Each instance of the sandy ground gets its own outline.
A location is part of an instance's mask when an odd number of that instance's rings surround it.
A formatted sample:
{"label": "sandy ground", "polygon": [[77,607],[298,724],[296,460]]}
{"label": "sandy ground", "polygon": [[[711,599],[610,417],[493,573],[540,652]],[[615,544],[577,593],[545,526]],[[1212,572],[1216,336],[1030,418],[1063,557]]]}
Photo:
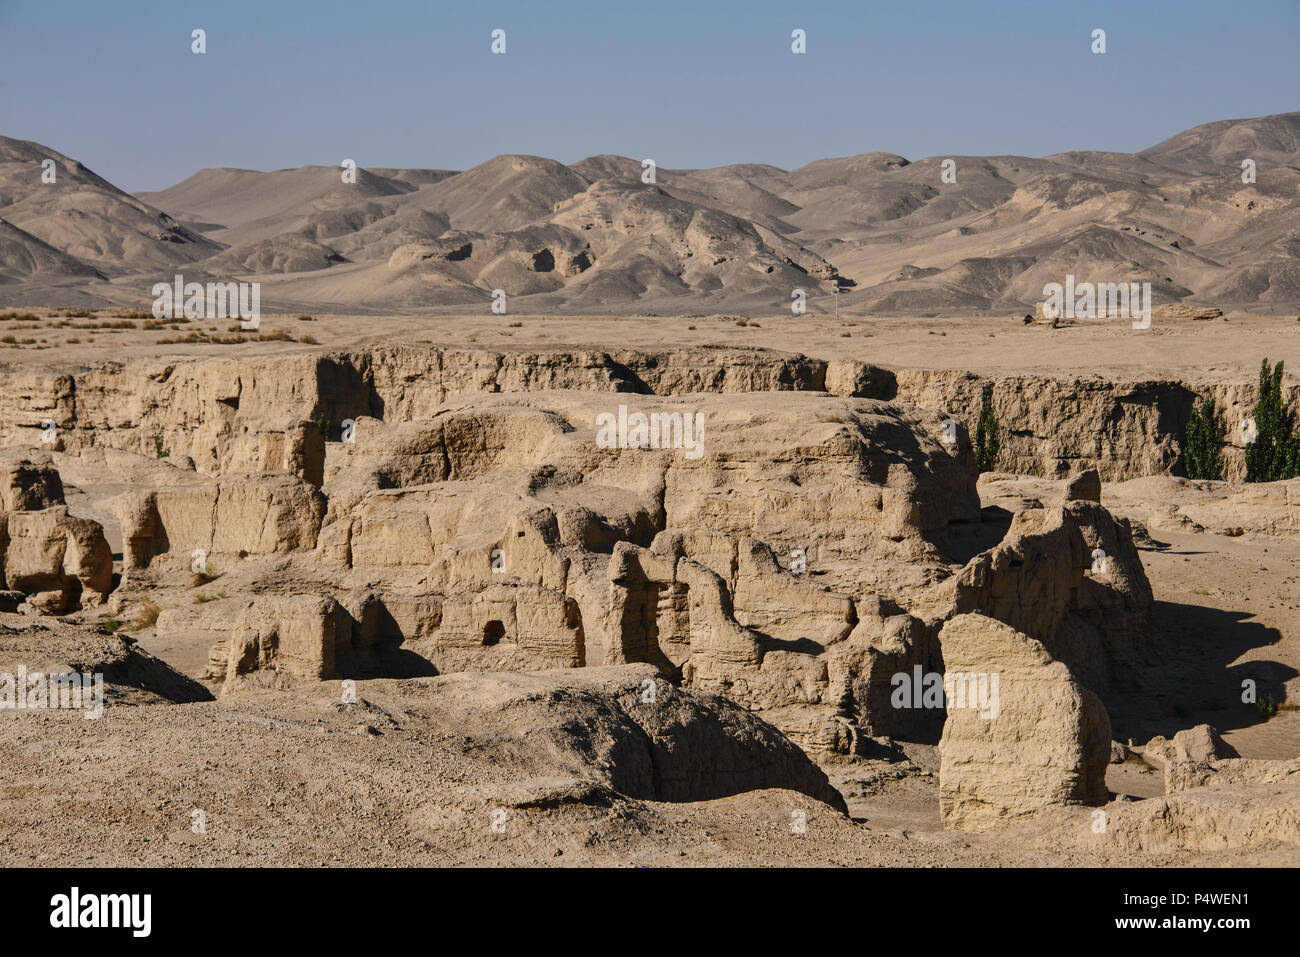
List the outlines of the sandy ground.
{"label": "sandy ground", "polygon": [[[263,316],[257,333],[239,332],[236,323],[199,321],[164,330],[129,329],[83,329],[112,321],[110,310],[93,319],[57,317],[28,321],[0,320],[0,369],[66,369],[98,362],[123,362],[145,358],[278,354],[396,344],[504,350],[675,348],[698,346],[758,347],[825,358],[859,359],[894,369],[960,369],[982,374],[1099,375],[1114,379],[1174,378],[1189,382],[1256,381],[1262,356],[1300,371],[1300,324],[1295,317],[1234,314],[1219,320],[1154,322],[1149,330],[1134,330],[1123,320],[1089,321],[1054,329],[1042,324],[1026,326],[1015,316],[945,319],[773,315],[737,322],[737,317],[577,317],[466,315],[456,316],[378,316],[316,315],[311,322],[288,316]],[[160,341],[197,332],[220,337],[286,334],[296,341],[251,341],[229,344],[179,344]],[[299,342],[306,335],[317,343]]]}
{"label": "sandy ground", "polygon": [[[450,829],[445,802],[456,789],[509,779],[509,769],[486,765],[457,746],[457,729],[411,723],[396,728],[367,712],[333,707],[336,689],[320,686],[275,695],[215,703],[118,708],[97,722],[57,711],[23,716],[21,728],[9,729],[0,748],[5,771],[0,791],[0,825],[6,833],[0,865],[245,866],[507,864],[640,866],[685,865],[995,866],[1300,864],[1295,847],[1203,854],[1106,855],[1018,842],[1011,834],[972,835],[938,830],[935,778],[911,773],[871,799],[850,801],[851,820],[798,793],[770,789],[707,802],[677,804],[624,800],[611,806],[512,811],[502,833],[492,832],[491,802],[458,810]],[[388,706],[406,700],[396,681],[360,682],[360,695]],[[847,790],[845,774],[831,778]]]}

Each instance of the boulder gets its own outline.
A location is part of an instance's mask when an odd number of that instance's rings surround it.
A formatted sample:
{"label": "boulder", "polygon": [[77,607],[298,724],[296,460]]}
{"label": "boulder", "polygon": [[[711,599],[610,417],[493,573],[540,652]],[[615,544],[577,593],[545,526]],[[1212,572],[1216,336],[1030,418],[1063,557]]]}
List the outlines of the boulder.
{"label": "boulder", "polygon": [[1171,741],[1162,736],[1153,737],[1139,752],[1145,762],[1158,770],[1166,770],[1170,765],[1189,762],[1204,763],[1219,759],[1240,757],[1235,749],[1221,738],[1217,730],[1206,723],[1177,732]]}
{"label": "boulder", "polygon": [[1085,501],[1101,504],[1101,479],[1097,469],[1090,469],[1070,478],[1067,483],[1064,494],[1064,502]]}

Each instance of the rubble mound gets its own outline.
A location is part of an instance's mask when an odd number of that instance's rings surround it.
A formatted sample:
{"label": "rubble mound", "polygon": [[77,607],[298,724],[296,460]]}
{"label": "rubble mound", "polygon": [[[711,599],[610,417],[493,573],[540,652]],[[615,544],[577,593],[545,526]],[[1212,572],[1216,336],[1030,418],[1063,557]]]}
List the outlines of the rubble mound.
{"label": "rubble mound", "polygon": [[31,678],[37,675],[57,676],[75,674],[92,678],[97,674],[103,677],[106,704],[184,703],[213,700],[213,695],[203,684],[175,670],[165,662],[144,650],[129,636],[83,626],[59,619],[0,613],[0,673],[15,676],[21,671]]}
{"label": "rubble mound", "polygon": [[639,800],[681,802],[709,800],[753,790],[776,788],[797,791],[845,813],[844,801],[819,768],[771,725],[723,697],[681,690],[659,678],[651,665],[631,665],[520,674],[461,673],[428,680],[420,705],[424,718],[435,723],[455,721],[470,729],[464,745],[474,755],[500,767],[528,774],[528,780],[578,780]]}

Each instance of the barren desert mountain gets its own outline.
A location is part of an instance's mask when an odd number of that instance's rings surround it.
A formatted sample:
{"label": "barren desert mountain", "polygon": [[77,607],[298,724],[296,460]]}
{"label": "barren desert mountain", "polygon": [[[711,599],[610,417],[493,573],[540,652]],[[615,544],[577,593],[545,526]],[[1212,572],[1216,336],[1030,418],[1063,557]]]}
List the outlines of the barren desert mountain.
{"label": "barren desert mountain", "polygon": [[1162,166],[1203,175],[1212,175],[1224,165],[1239,165],[1244,158],[1253,158],[1258,165],[1293,166],[1300,151],[1300,113],[1287,113],[1242,120],[1225,120],[1204,124],[1178,134],[1142,152],[1138,155]]}
{"label": "barren desert mountain", "polygon": [[[167,189],[128,197],[77,163],[36,143],[4,139],[1,218],[100,276],[21,245],[5,256],[4,305],[146,304],[147,289],[183,266],[200,278],[260,280],[264,301],[284,308],[426,310],[490,306],[495,289],[503,291],[515,311],[579,314],[769,313],[788,309],[797,288],[821,309],[841,290],[845,315],[922,315],[1032,312],[1048,282],[1150,282],[1154,301],[1280,312],[1300,305],[1300,149],[1300,112],[1198,126],[1137,154],[1077,151],[1037,158],[1013,156],[908,158],[884,152],[821,160],[791,171],[756,163],[699,170],[655,167],[628,157],[597,155],[569,165],[541,157],[504,154],[463,172],[313,166],[269,172],[206,169]],[[43,184],[41,161],[54,159],[59,179]]]}
{"label": "barren desert mountain", "polygon": [[[0,219],[109,277],[172,268],[209,257],[220,249],[220,244],[192,232],[162,212],[117,189],[78,162],[33,142],[0,137]],[[44,182],[45,173],[52,172],[53,182]],[[3,263],[10,268],[8,256]]]}
{"label": "barren desert mountain", "polygon": [[356,190],[343,195],[332,188],[340,176],[335,168],[314,166],[268,173],[234,169],[204,170],[160,193],[141,193],[140,198],[152,204],[163,203],[182,212],[181,217],[196,224],[218,241],[256,241],[302,230],[304,221],[318,213],[344,206],[364,206],[370,201],[411,191],[414,186],[361,169],[357,170]]}
{"label": "barren desert mountain", "polygon": [[5,221],[0,221],[0,248],[3,265],[0,275],[0,283],[32,282],[69,277],[104,278],[97,270]]}

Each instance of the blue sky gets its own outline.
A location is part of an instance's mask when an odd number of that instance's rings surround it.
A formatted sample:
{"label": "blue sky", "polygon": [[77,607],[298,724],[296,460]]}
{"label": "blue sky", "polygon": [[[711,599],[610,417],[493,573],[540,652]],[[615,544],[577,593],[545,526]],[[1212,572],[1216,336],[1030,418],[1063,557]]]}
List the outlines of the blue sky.
{"label": "blue sky", "polygon": [[[128,190],[161,189],[208,165],[265,169],[356,160],[360,165],[466,168],[500,153],[534,153],[570,163],[595,153],[618,153],[676,168],[762,161],[791,169],[815,159],[881,150],[908,156],[1014,153],[1041,155],[1072,149],[1138,150],[1204,121],[1300,110],[1300,0],[1029,2],[847,0],[831,3],[528,0],[316,2],[148,0],[111,2],[0,0],[0,132],[54,147]],[[507,54],[490,54],[492,29],[507,30]],[[790,34],[797,27],[807,32],[807,54],[792,54]],[[191,30],[207,30],[207,54],[191,54]],[[1107,54],[1090,53],[1094,28],[1107,30]]]}

